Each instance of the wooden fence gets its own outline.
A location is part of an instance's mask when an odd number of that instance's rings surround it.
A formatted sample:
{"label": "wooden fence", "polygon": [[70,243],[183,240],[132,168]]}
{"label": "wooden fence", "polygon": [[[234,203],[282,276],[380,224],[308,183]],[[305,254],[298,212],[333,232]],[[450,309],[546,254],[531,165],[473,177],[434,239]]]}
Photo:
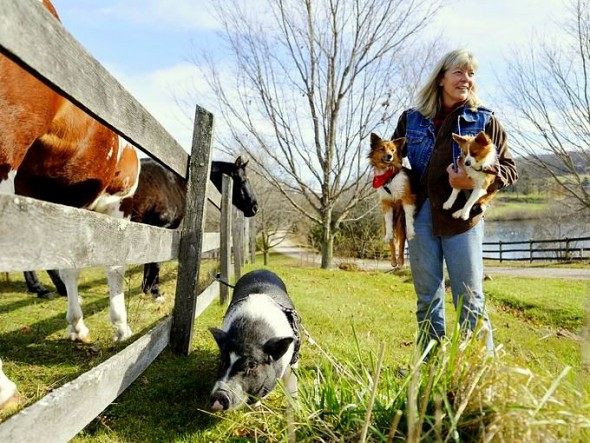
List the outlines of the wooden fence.
{"label": "wooden fence", "polygon": [[[188,179],[187,205],[181,230],[169,230],[117,219],[89,211],[53,204],[19,196],[0,195],[0,213],[3,219],[0,234],[0,272],[17,271],[25,269],[55,269],[73,267],[91,267],[125,263],[132,264],[178,260],[178,273],[173,314],[122,351],[73,381],[55,390],[34,404],[9,418],[0,425],[0,441],[25,441],[62,442],[71,439],[130,385],[151,363],[168,344],[177,353],[188,355],[192,337],[194,320],[220,293],[219,283],[214,283],[197,295],[201,253],[214,250],[226,245],[220,253],[225,273],[229,274],[229,246],[231,226],[226,218],[226,232],[221,241],[219,233],[204,233],[204,212],[207,199],[220,209],[225,202],[222,216],[229,217],[231,205],[209,183],[211,144],[213,132],[213,115],[200,107],[196,107],[192,148],[190,157],[176,141],[45,9],[37,0],[0,0],[0,51],[51,86],[82,109],[122,136],[145,153],[157,159],[174,172]],[[225,188],[232,189],[225,177]]]}
{"label": "wooden fence", "polygon": [[590,237],[578,237],[576,238],[568,238],[541,240],[485,242],[483,244],[484,260],[513,261],[577,261],[590,260]]}

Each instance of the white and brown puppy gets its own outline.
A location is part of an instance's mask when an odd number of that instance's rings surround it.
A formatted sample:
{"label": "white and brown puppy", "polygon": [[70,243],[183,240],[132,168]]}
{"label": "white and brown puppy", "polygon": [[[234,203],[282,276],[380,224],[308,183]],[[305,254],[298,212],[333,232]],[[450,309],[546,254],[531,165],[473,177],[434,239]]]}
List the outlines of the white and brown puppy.
{"label": "white and brown puppy", "polygon": [[414,229],[415,195],[412,193],[408,171],[402,164],[402,148],[406,141],[405,136],[394,140],[383,140],[377,135],[372,132],[370,140],[371,149],[368,155],[370,163],[374,170],[373,187],[377,190],[381,205],[385,228],[385,236],[384,241],[390,243],[393,267],[403,266],[403,257],[405,238],[412,239],[414,235]]}
{"label": "white and brown puppy", "polygon": [[218,378],[211,393],[211,410],[225,410],[234,409],[247,404],[256,404],[274,389],[278,379],[282,378],[285,386],[290,394],[295,395],[297,391],[297,379],[291,368],[297,365],[300,344],[299,319],[283,281],[275,274],[267,270],[255,270],[244,275],[236,283],[231,301],[223,321],[221,329],[209,328],[220,349],[221,359]]}
{"label": "white and brown puppy", "polygon": [[[456,134],[452,134],[453,139],[458,143],[466,173],[471,177],[474,183],[474,187],[465,205],[460,209],[455,211],[452,215],[455,218],[468,219],[473,208],[474,212],[481,213],[485,212],[488,204],[498,191],[494,190],[490,190],[490,186],[495,180],[495,168],[497,161],[497,152],[495,146],[489,137],[485,132],[481,131],[475,136],[463,136]],[[447,210],[452,208],[461,190],[453,188],[452,192],[448,199],[443,205],[443,209]],[[477,204],[480,208],[476,212]]]}

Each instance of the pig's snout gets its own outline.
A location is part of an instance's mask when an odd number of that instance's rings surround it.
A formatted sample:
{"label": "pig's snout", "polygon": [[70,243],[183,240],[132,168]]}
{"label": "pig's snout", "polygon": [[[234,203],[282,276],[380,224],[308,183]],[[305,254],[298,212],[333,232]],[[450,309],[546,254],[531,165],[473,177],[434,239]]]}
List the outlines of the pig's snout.
{"label": "pig's snout", "polygon": [[217,390],[211,396],[211,409],[214,411],[228,410],[230,405],[229,393],[225,391]]}

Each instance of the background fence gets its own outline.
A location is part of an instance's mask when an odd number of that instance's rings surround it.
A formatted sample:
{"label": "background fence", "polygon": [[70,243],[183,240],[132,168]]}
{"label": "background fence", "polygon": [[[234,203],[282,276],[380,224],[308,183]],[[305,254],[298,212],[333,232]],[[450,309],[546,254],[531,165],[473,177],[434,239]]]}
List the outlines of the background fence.
{"label": "background fence", "polygon": [[[213,115],[200,107],[196,107],[192,149],[190,157],[176,141],[45,9],[40,2],[31,0],[0,0],[0,51],[147,154],[155,158],[179,175],[188,179],[187,205],[181,230],[169,230],[117,219],[89,211],[58,205],[18,196],[0,195],[0,212],[3,218],[0,233],[0,272],[64,268],[101,266],[116,264],[133,264],[178,260],[178,273],[173,314],[122,351],[73,381],[55,390],[34,404],[0,424],[0,441],[25,441],[62,442],[71,439],[131,384],[169,343],[176,353],[188,354],[192,335],[194,319],[219,295],[219,284],[215,282],[197,295],[201,253],[218,249],[225,242],[220,255],[225,262],[225,278],[229,278],[229,247],[231,224],[230,204],[221,212],[227,231],[222,240],[218,232],[204,232],[204,216],[206,199],[221,209],[222,197],[209,183],[211,144],[213,133]],[[231,189],[226,180],[225,189]]]}
{"label": "background fence", "polygon": [[484,259],[488,260],[509,261],[527,261],[531,262],[540,260],[547,261],[577,261],[590,260],[590,237],[580,237],[576,238],[570,238],[539,240],[496,242],[483,242]]}

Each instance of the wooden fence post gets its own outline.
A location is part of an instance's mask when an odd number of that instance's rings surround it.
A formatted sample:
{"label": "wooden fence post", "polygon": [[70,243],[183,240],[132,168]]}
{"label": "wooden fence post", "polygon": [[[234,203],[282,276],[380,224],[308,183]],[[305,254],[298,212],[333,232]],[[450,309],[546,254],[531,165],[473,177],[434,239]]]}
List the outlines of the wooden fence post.
{"label": "wooden fence post", "polygon": [[[231,177],[224,174],[222,181],[221,221],[220,226],[220,273],[221,281],[230,283],[231,277],[231,258],[232,218],[232,181]],[[229,289],[225,284],[221,284],[220,289],[220,304],[224,304],[228,301]]]}
{"label": "wooden fence post", "polygon": [[255,264],[256,262],[256,222],[254,218],[250,218],[249,221],[249,227],[250,233],[249,237],[250,245],[250,260],[251,264]]}
{"label": "wooden fence post", "polygon": [[235,279],[238,280],[241,275],[241,269],[244,263],[243,238],[244,225],[243,224],[244,217],[242,212],[234,208],[234,222],[232,226],[233,240],[233,249],[234,265]]}
{"label": "wooden fence post", "polygon": [[532,263],[533,261],[533,240],[531,239],[529,239],[529,262]]}
{"label": "wooden fence post", "polygon": [[170,345],[173,352],[186,355],[190,354],[190,346],[192,341],[193,327],[195,317],[200,265],[203,241],[205,206],[211,166],[210,158],[213,134],[214,119],[213,115],[197,105],[195,115],[195,121],[192,144],[192,150],[189,162],[188,180],[185,215],[183,221],[179,249],[178,272],[175,300],[170,336]]}
{"label": "wooden fence post", "polygon": [[243,239],[243,250],[244,264],[250,263],[250,256],[251,258],[250,249],[250,218],[243,217],[244,232]]}
{"label": "wooden fence post", "polygon": [[499,260],[501,264],[502,262],[502,242],[500,239],[499,244]]}

